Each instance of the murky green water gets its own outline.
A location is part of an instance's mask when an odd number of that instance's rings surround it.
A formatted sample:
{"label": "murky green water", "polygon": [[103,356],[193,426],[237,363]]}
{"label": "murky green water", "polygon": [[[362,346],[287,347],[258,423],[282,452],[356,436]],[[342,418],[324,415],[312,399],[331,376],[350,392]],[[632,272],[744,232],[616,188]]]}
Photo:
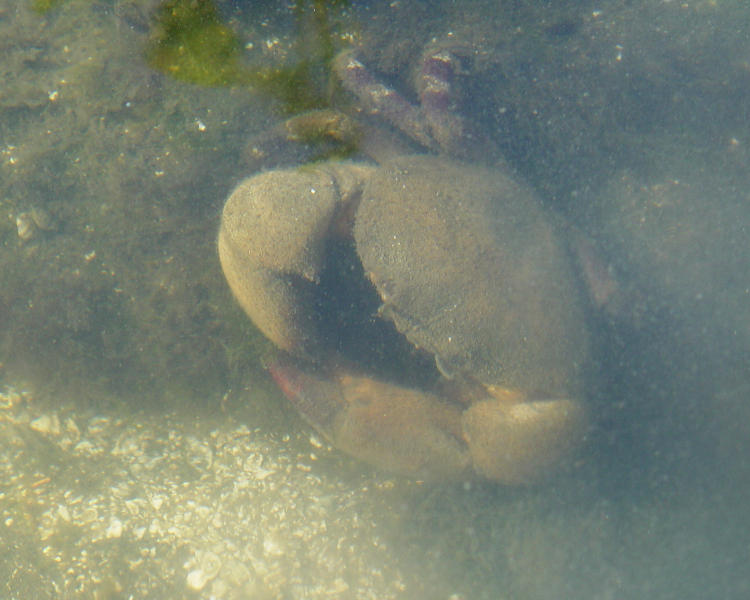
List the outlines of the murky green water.
{"label": "murky green water", "polygon": [[[0,598],[572,598],[744,598],[750,593],[747,493],[750,489],[750,203],[748,192],[749,11],[744,2],[476,2],[308,4],[280,8],[272,2],[63,1],[45,5],[4,1],[0,6],[0,548]],[[267,147],[270,131],[291,114],[313,107],[341,108],[386,131],[384,122],[357,112],[356,102],[331,80],[329,59],[351,44],[378,75],[416,102],[414,83],[425,50],[449,49],[460,58],[458,110],[485,131],[511,168],[537,191],[546,206],[594,240],[623,291],[604,310],[587,310],[593,349],[586,390],[594,424],[574,469],[536,487],[516,489],[477,482],[429,486],[373,471],[331,448],[303,423],[272,384],[260,361],[272,349],[233,301],[215,251],[220,212],[227,195],[240,180],[256,171],[342,148]]]}

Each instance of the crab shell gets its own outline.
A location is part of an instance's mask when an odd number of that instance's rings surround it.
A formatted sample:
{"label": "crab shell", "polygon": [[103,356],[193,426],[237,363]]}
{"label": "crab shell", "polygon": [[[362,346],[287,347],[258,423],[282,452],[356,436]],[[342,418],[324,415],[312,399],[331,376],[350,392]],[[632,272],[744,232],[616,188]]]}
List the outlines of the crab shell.
{"label": "crab shell", "polygon": [[262,173],[240,184],[225,205],[218,247],[225,275],[241,305],[257,325],[280,348],[299,355],[314,353],[318,336],[312,293],[325,259],[326,242],[341,206],[357,206],[353,236],[363,268],[383,301],[379,316],[390,320],[412,344],[434,354],[441,373],[480,383],[485,393],[462,407],[426,391],[409,389],[365,375],[343,372],[323,377],[302,371],[287,359],[269,366],[274,377],[303,415],[338,447],[376,466],[419,477],[441,478],[463,477],[471,471],[492,480],[521,484],[536,480],[568,458],[586,434],[586,418],[583,403],[583,371],[588,355],[587,335],[576,280],[556,224],[530,190],[505,171],[471,166],[431,156],[398,157],[377,167],[346,163],[325,163],[313,168]]}
{"label": "crab shell", "polygon": [[444,373],[467,373],[485,384],[525,390],[529,395],[581,398],[582,371],[589,352],[581,298],[565,245],[557,234],[555,222],[531,191],[506,173],[430,157],[402,157],[384,165],[369,178],[358,209],[355,230],[357,249],[365,271],[383,299],[382,315],[390,319],[413,344],[435,354]]}

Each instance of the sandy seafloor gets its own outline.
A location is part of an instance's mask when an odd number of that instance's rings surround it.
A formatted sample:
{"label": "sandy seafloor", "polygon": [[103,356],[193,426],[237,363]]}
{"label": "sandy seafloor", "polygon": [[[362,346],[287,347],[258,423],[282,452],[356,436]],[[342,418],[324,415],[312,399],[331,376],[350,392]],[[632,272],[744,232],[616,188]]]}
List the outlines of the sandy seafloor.
{"label": "sandy seafloor", "polygon": [[[642,293],[635,324],[617,317],[593,318],[597,370],[590,396],[596,424],[575,468],[536,487],[516,489],[479,482],[426,485],[375,472],[329,447],[296,416],[262,369],[259,357],[269,348],[233,302],[222,277],[214,245],[220,210],[229,191],[249,171],[247,141],[283,118],[279,101],[241,86],[207,87],[178,80],[149,68],[144,56],[159,3],[70,0],[45,11],[6,0],[0,6],[0,598],[433,599],[738,599],[750,596],[750,374],[750,219],[746,107],[750,96],[749,14],[742,2],[669,2],[541,3],[447,3],[355,5],[334,27],[342,45],[354,38],[396,85],[406,85],[406,59],[433,37],[465,37],[477,52],[465,78],[476,100],[468,108],[493,132],[511,164],[550,202],[604,244],[625,277]],[[286,60],[295,35],[289,10],[267,3],[221,3],[219,16],[237,32],[251,65]],[[392,40],[381,41],[383,19],[392,24]],[[669,194],[687,185],[682,205]]]}

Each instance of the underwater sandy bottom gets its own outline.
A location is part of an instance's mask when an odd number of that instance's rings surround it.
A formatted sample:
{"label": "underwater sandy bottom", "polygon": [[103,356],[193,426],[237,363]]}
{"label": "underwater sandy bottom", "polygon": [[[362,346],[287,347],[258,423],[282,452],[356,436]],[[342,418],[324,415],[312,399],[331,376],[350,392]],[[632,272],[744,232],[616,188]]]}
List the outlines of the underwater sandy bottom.
{"label": "underwater sandy bottom", "polygon": [[351,462],[304,430],[270,434],[243,424],[232,414],[205,415],[102,412],[82,410],[69,400],[51,404],[22,390],[6,387],[1,396],[0,541],[7,550],[0,564],[4,595],[9,598],[463,598],[740,598],[750,585],[747,573],[747,534],[741,520],[746,511],[738,495],[700,488],[626,498],[604,497],[586,477],[572,477],[533,489],[517,490],[467,482],[441,486],[428,486],[383,476]]}

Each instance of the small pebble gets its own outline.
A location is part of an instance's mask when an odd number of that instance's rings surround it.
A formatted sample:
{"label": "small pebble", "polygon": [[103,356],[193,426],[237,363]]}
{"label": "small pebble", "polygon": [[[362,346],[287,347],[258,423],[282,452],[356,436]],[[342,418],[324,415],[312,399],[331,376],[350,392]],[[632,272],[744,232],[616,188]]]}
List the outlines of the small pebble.
{"label": "small pebble", "polygon": [[106,530],[105,534],[108,539],[118,538],[121,537],[123,530],[123,526],[121,521],[117,518],[113,518],[110,523]]}

